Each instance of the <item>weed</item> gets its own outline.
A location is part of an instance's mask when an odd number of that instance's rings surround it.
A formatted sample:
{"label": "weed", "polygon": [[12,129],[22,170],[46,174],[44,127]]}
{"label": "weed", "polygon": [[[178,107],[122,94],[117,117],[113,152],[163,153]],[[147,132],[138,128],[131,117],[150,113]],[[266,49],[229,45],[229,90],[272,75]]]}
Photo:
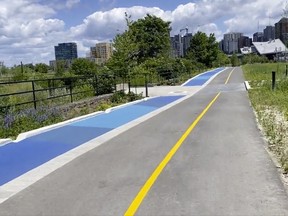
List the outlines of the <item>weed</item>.
{"label": "weed", "polygon": [[[288,172],[288,124],[287,119],[288,103],[287,99],[288,87],[288,79],[285,77],[286,73],[285,68],[287,64],[281,63],[272,63],[268,64],[256,64],[243,66],[245,78],[250,82],[252,88],[249,92],[249,96],[254,109],[256,112],[257,118],[268,141],[268,148],[275,154],[283,168],[284,172]],[[271,83],[272,71],[276,71],[276,90],[272,92]]]}

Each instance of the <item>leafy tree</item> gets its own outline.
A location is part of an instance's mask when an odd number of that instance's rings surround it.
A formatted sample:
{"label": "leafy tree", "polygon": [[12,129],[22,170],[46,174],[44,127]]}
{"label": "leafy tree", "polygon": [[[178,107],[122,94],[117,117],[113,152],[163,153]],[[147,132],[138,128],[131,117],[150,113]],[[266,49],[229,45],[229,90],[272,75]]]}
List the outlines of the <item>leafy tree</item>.
{"label": "leafy tree", "polygon": [[36,64],[35,67],[35,71],[41,73],[48,73],[48,70],[49,66],[43,63],[38,63],[40,64]]}
{"label": "leafy tree", "polygon": [[65,72],[67,69],[66,61],[64,60],[57,60],[56,63],[56,76],[62,76]]}
{"label": "leafy tree", "polygon": [[33,64],[31,63],[27,64],[24,65],[25,68],[30,68],[28,69],[34,70],[35,68]]}
{"label": "leafy tree", "polygon": [[187,58],[197,63],[198,63],[198,67],[200,66],[212,67],[214,61],[216,61],[219,51],[218,44],[214,35],[215,34],[210,34],[209,37],[204,33],[202,32],[198,32],[192,37],[191,42],[191,44],[188,50]]}
{"label": "leafy tree", "polygon": [[[131,21],[129,16],[126,14],[126,22],[128,29],[123,34],[119,34],[115,37],[114,42],[114,46],[115,50],[112,57],[109,61],[107,66],[117,73],[115,74],[121,77],[125,77],[135,69],[132,68],[139,66],[141,63],[141,68],[147,69],[151,70],[155,66],[156,61],[152,60],[163,56],[169,57],[168,56],[170,49],[170,43],[169,30],[170,32],[169,22],[165,22],[161,19],[155,16],[148,15],[142,19],[135,21]],[[150,67],[152,64],[154,66]]]}
{"label": "leafy tree", "polygon": [[12,70],[10,70],[13,75],[12,74],[12,78],[14,81],[27,80],[29,77],[25,71],[24,69],[23,72],[20,65],[16,66],[15,66],[10,69]]}
{"label": "leafy tree", "polygon": [[192,62],[192,61],[189,60],[185,58],[181,59],[181,60],[183,63],[185,67],[186,73],[190,73],[197,68],[195,66]]}
{"label": "leafy tree", "polygon": [[226,54],[221,51],[219,51],[216,59],[213,63],[213,66],[216,67],[222,66],[230,64],[230,60]]}
{"label": "leafy tree", "polygon": [[4,75],[8,73],[9,71],[7,67],[6,66],[2,66],[0,69],[0,75]]}
{"label": "leafy tree", "polygon": [[238,66],[239,66],[240,62],[239,64],[239,60],[236,54],[234,53],[231,57],[231,63],[233,67]]}
{"label": "leafy tree", "polygon": [[135,57],[136,49],[136,45],[131,43],[132,39],[131,38],[131,32],[126,31],[122,34],[118,34],[114,39],[114,49],[115,49],[112,56],[109,60],[107,64],[108,68],[113,69],[113,70],[119,78],[120,77],[125,77],[127,76],[129,71],[136,64]]}
{"label": "leafy tree", "polygon": [[79,58],[74,60],[71,66],[71,72],[77,75],[91,75],[96,73],[97,67],[96,69],[96,64],[88,59],[83,58]]}
{"label": "leafy tree", "polygon": [[128,30],[131,34],[132,43],[136,44],[137,50],[135,54],[139,63],[143,62],[149,58],[157,57],[162,56],[168,56],[170,49],[170,22],[166,22],[159,18],[153,15],[148,14],[142,19],[140,19],[135,22],[131,23]]}

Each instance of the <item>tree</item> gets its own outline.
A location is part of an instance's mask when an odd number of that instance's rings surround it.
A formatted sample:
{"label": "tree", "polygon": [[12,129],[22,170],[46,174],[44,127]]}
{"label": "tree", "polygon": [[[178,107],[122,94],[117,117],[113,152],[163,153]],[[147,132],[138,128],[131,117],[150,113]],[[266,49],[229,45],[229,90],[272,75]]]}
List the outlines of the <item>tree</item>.
{"label": "tree", "polygon": [[239,60],[236,54],[234,53],[231,57],[231,63],[233,67],[238,66],[239,66]]}
{"label": "tree", "polygon": [[218,44],[214,35],[215,34],[210,34],[209,37],[204,33],[202,32],[198,32],[192,37],[191,42],[191,44],[188,50],[187,57],[189,59],[195,62],[200,66],[202,65],[208,67],[212,67],[214,61],[216,61],[218,54],[220,51],[218,47]]}
{"label": "tree", "polygon": [[114,39],[114,49],[115,49],[112,56],[109,60],[107,64],[108,68],[113,69],[116,73],[117,76],[121,77],[125,77],[127,76],[129,71],[136,63],[135,57],[134,55],[136,52],[136,45],[131,42],[132,41],[131,37],[131,33],[132,32],[126,31],[124,33],[116,35]]}
{"label": "tree", "polygon": [[142,19],[140,19],[135,22],[131,23],[128,30],[131,34],[132,43],[136,44],[137,49],[135,54],[137,58],[137,62],[140,63],[150,58],[162,56],[168,56],[170,49],[170,22],[165,22],[160,18],[153,15],[148,14]]}
{"label": "tree", "polygon": [[95,74],[97,69],[96,68],[96,64],[88,59],[83,58],[79,58],[74,60],[71,66],[71,72],[77,75],[90,75]]}
{"label": "tree", "polygon": [[35,71],[41,73],[48,73],[48,70],[49,66],[43,63],[38,63],[40,64],[36,64],[35,67]]}
{"label": "tree", "polygon": [[[116,36],[114,40],[114,46],[115,50],[112,56],[107,65],[111,69],[117,72],[118,76],[124,77],[128,75],[132,71],[134,67],[141,65],[145,68],[145,61],[150,61],[154,58],[158,58],[162,56],[168,57],[170,49],[170,39],[169,35],[170,27],[170,23],[164,21],[158,17],[147,14],[147,16],[142,19],[135,21],[131,21],[129,16],[125,14],[126,18],[126,22],[128,29],[123,33]],[[146,64],[149,65],[150,63]]]}
{"label": "tree", "polygon": [[66,63],[66,61],[64,60],[56,60],[56,76],[62,76],[65,72],[67,68]]}
{"label": "tree", "polygon": [[221,51],[219,51],[219,52],[216,59],[213,63],[214,68],[215,67],[218,67],[230,64],[230,60],[226,54]]}

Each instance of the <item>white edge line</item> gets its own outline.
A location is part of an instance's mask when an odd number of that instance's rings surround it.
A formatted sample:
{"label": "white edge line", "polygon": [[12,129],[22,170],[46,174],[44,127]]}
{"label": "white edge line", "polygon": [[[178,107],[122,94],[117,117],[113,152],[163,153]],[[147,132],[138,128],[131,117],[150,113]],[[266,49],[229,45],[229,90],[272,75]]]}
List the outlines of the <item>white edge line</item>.
{"label": "white edge line", "polygon": [[[213,71],[221,68],[221,67],[219,68],[213,69],[199,74],[191,78],[181,85],[181,86],[185,87],[184,86],[192,80],[196,78],[197,78],[197,77],[202,75]],[[213,74],[213,79],[215,75],[219,75],[217,74],[220,73],[227,69],[227,67],[222,67],[224,69],[218,72],[218,73],[214,75]],[[208,80],[212,79],[212,76],[211,78]]]}
{"label": "white edge line", "polygon": [[97,147],[103,144],[113,138],[133,127],[149,119],[162,112],[183,101],[191,97],[204,87],[200,87],[196,91],[191,94],[177,100],[163,107],[151,112],[124,125],[110,131],[75,148],[63,154],[58,156],[43,164],[16,178],[5,184],[0,187],[0,204],[21,191],[58,169],[80,156]]}
{"label": "white edge line", "polygon": [[16,140],[8,139],[0,139],[0,147],[6,145],[10,143],[14,143],[12,144],[18,143],[23,140],[36,135],[67,125],[77,121],[80,121],[85,119],[91,117],[104,113],[108,113],[113,110],[114,110],[127,106],[137,103],[142,102],[140,101],[145,101],[149,99],[156,98],[154,97],[149,97],[151,98],[146,98],[130,102],[125,104],[121,104],[121,105],[109,108],[107,110],[103,111],[99,111],[95,112],[85,115],[77,117],[61,122],[51,125],[50,125],[40,128],[26,132],[22,133],[18,135]]}
{"label": "white edge line", "polygon": [[[185,100],[191,97],[198,92],[203,88],[210,82],[221,72],[228,68],[224,68],[224,69],[210,78],[204,85],[199,87],[196,91],[165,106],[149,113],[134,120],[126,124],[112,130],[98,137],[80,145],[77,147],[56,157],[45,163],[12,180],[4,185],[0,186],[0,204],[21,191],[27,188],[38,181],[51,173],[56,170],[67,164],[78,157],[99,146],[131,128],[155,116],[160,113]],[[60,123],[56,124],[58,126],[67,124],[73,121],[79,120],[104,112],[102,111],[100,112],[94,113],[72,119],[65,122]],[[118,108],[127,105],[139,102],[143,100],[148,100],[145,98],[140,100],[118,106]],[[55,128],[55,125],[45,127],[47,131],[51,128]],[[36,131],[40,133],[38,129],[34,131]],[[30,135],[28,131],[26,134]]]}

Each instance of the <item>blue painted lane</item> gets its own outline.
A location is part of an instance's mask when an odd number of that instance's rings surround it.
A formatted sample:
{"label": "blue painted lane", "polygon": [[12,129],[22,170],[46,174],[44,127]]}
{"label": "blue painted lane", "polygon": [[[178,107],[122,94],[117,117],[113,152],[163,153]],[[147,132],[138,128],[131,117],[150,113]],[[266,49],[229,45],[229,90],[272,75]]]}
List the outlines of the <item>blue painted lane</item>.
{"label": "blue painted lane", "polygon": [[13,143],[0,147],[0,186],[39,166],[56,157],[86,142],[104,134],[116,128],[140,117],[183,97],[184,96],[165,96],[161,97],[152,98],[148,100],[118,108],[108,113],[104,113],[69,124],[28,138],[17,143]]}
{"label": "blue painted lane", "polygon": [[186,83],[185,84],[184,86],[201,86],[205,84],[210,78],[224,69],[225,68],[216,68],[218,69],[201,74],[200,75],[195,77],[191,79]]}
{"label": "blue painted lane", "polygon": [[135,105],[131,105],[124,108],[113,110],[109,113],[105,113],[101,114],[98,116],[93,117],[86,120],[81,121],[71,124],[71,126],[86,127],[101,127],[114,129],[135,119],[139,117],[155,110],[155,108],[144,106]]}

